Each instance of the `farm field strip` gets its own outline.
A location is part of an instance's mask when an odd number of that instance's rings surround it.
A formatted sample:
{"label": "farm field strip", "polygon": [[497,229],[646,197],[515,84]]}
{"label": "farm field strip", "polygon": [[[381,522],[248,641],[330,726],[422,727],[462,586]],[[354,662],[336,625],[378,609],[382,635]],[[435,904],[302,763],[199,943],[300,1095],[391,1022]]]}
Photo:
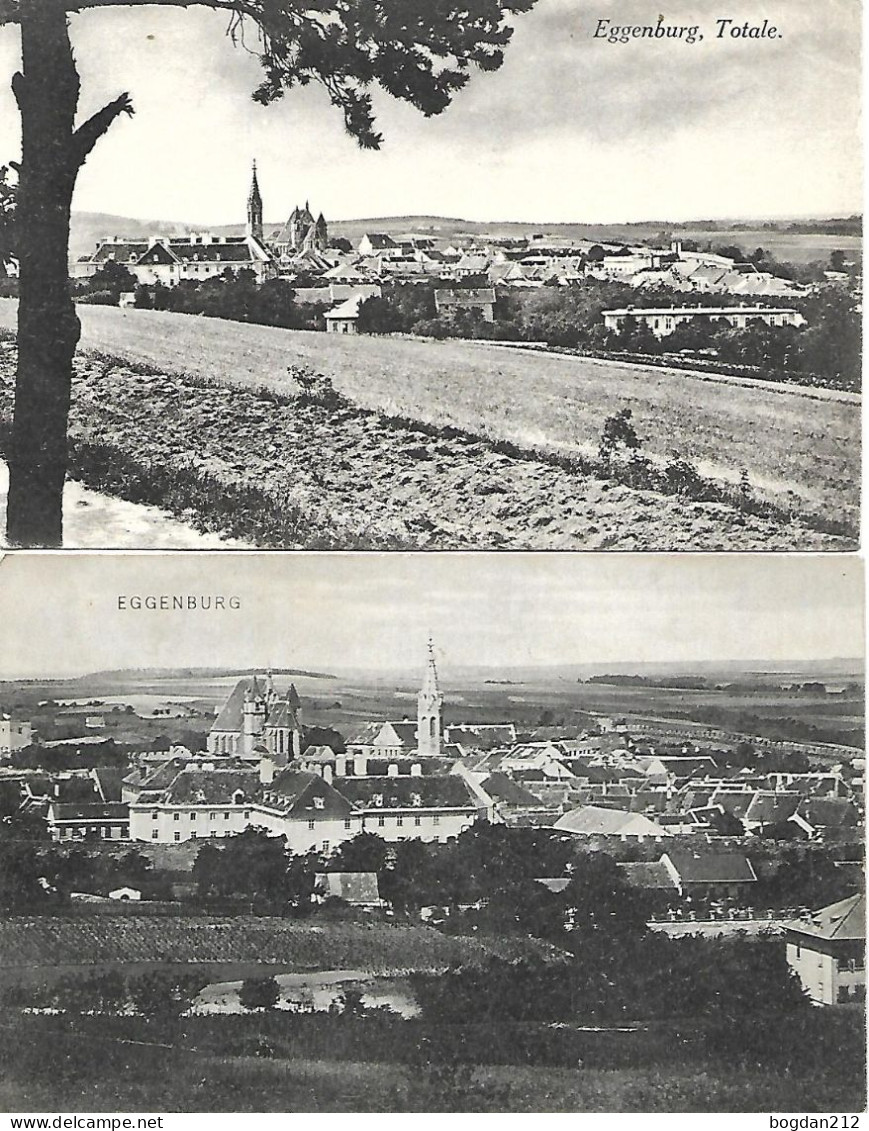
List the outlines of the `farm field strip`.
{"label": "farm field strip", "polygon": [[[378,973],[446,968],[453,962],[480,962],[489,953],[502,951],[497,941],[446,937],[430,927],[374,924],[336,924],[310,925],[279,919],[242,916],[229,918],[197,916],[188,917],[112,916],[66,917],[60,916],[14,917],[0,922],[0,952],[3,970],[78,965],[161,963],[225,963],[254,962],[305,970],[346,968]],[[506,942],[503,949],[529,954],[540,950],[531,942]]]}
{"label": "farm field strip", "polygon": [[[648,455],[668,457],[675,453],[730,481],[745,467],[753,484],[770,498],[791,499],[800,510],[856,519],[859,502],[860,406],[831,399],[810,399],[799,391],[720,384],[677,370],[673,374],[650,367],[456,341],[441,342],[294,331],[162,312],[79,307],[83,326],[82,347],[222,383],[291,393],[295,386],[286,369],[304,365],[331,378],[337,388],[365,407],[441,425],[454,425],[525,445],[543,444],[555,450],[587,453],[596,447],[603,421],[615,411],[629,406]],[[15,303],[0,301],[0,326],[14,327]]]}

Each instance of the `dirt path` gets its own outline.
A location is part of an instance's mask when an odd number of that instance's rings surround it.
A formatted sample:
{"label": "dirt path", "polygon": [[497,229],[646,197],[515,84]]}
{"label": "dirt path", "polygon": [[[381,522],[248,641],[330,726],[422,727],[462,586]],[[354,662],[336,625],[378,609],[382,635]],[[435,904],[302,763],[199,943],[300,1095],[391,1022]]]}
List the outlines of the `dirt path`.
{"label": "dirt path", "polygon": [[[74,481],[67,481],[64,491],[64,546],[68,549],[240,549],[251,548],[243,542],[200,532],[193,526],[179,521],[166,511],[157,507],[129,502],[89,489]],[[8,466],[0,460],[0,547],[7,546],[2,533],[5,529],[8,486]]]}

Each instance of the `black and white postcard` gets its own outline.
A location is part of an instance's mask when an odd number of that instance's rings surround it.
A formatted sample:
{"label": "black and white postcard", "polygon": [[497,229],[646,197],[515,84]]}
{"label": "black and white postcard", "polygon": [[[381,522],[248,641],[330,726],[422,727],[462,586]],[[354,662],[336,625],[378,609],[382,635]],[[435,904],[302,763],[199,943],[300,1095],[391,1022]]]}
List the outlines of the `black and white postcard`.
{"label": "black and white postcard", "polygon": [[0,443],[9,467],[7,539],[10,545],[115,548],[727,550],[853,550],[859,538],[861,232],[860,5],[856,0],[676,1],[663,9],[647,0],[482,0],[425,4],[402,0],[178,0],[1,0],[0,10],[0,256],[5,264],[0,289]]}
{"label": "black and white postcard", "polygon": [[3,1001],[1,1107],[11,1112],[196,1112],[805,1113],[864,1111],[864,814],[863,567],[856,557],[456,554],[220,555],[14,555],[0,565],[2,764],[0,768],[0,996]]}

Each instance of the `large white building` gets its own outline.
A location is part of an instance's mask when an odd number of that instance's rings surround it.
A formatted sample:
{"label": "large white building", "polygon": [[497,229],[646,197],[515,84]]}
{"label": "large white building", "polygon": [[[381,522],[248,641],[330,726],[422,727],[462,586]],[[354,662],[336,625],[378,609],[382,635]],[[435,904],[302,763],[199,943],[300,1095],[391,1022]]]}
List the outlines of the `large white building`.
{"label": "large white building", "polygon": [[643,324],[659,339],[671,334],[679,327],[697,318],[714,322],[725,322],[735,329],[744,329],[753,323],[761,322],[769,326],[805,326],[805,318],[794,308],[776,308],[760,306],[736,306],[724,307],[702,306],[647,308],[633,307],[602,311],[606,329],[613,332],[620,332],[629,320]]}
{"label": "large white building", "polygon": [[817,911],[805,919],[788,923],[786,928],[787,960],[792,970],[797,974],[804,989],[815,1004],[822,1005],[844,1004],[865,999],[865,944],[866,934],[865,911],[865,894],[859,893]]}
{"label": "large white building", "polygon": [[[137,769],[124,780],[123,798],[129,803],[130,839],[168,844],[230,836],[255,827],[285,838],[293,852],[329,852],[364,830],[391,841],[407,839],[446,841],[494,812],[491,798],[452,761],[441,758],[442,704],[432,646],[418,700],[418,723],[381,724],[385,739],[379,746],[351,747],[347,755],[335,755],[327,746],[301,751],[300,701],[293,685],[282,699],[275,691],[271,676],[241,678],[220,710],[208,738],[209,754],[196,756],[177,750],[155,765]],[[366,751],[381,755],[371,759]]]}

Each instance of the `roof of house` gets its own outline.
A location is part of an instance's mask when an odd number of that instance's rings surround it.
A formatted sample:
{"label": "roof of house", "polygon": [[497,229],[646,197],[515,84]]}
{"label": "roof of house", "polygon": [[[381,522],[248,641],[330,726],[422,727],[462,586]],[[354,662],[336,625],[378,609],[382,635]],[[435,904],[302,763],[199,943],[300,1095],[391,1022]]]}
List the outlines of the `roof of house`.
{"label": "roof of house", "polygon": [[382,249],[393,248],[397,246],[395,242],[389,235],[381,233],[365,233],[362,239],[367,239],[369,245],[374,249]]}
{"label": "roof of house", "polygon": [[111,766],[99,766],[94,768],[92,772],[100,795],[106,801],[120,801],[122,781],[124,777],[124,770],[119,767]]}
{"label": "roof of house", "polygon": [[482,782],[482,788],[493,800],[511,805],[525,807],[539,807],[541,803],[538,796],[514,781],[509,776],[502,772],[496,772]]}
{"label": "roof of house", "polygon": [[240,790],[246,799],[256,795],[259,784],[258,771],[254,768],[241,768],[235,765],[225,768],[216,764],[214,769],[205,769],[197,765],[188,766],[179,772],[160,798],[161,803],[175,805],[217,805],[230,803]]}
{"label": "roof of house", "polygon": [[277,775],[272,782],[261,791],[264,804],[280,810],[287,816],[298,818],[321,818],[344,819],[354,810],[351,801],[317,774],[289,769]]}
{"label": "roof of house", "polygon": [[376,904],[380,902],[380,897],[377,874],[373,872],[328,872],[316,874],[315,880],[317,887],[321,889],[325,895],[342,899],[351,904]]}
{"label": "roof of house", "polygon": [[802,799],[799,793],[787,791],[766,791],[758,790],[755,794],[745,813],[745,820],[765,824],[778,823],[789,819],[797,809]]}
{"label": "roof of house", "polygon": [[665,856],[671,863],[682,883],[724,883],[753,882],[758,879],[751,863],[742,853],[705,853],[674,850],[666,852]]}
{"label": "roof of house", "polygon": [[418,722],[405,720],[400,722],[385,722],[375,731],[375,737],[380,734],[384,727],[389,726],[393,729],[402,746],[416,748],[418,744],[417,733]]}
{"label": "roof of house", "polygon": [[803,934],[826,940],[866,940],[866,920],[865,893],[858,893],[820,909],[812,914],[806,919],[789,922],[788,929]]}
{"label": "roof of house", "polygon": [[626,881],[632,886],[649,890],[678,890],[677,884],[664,864],[659,861],[652,862],[620,862],[619,866],[623,871]]}
{"label": "roof of house", "polygon": [[587,835],[667,836],[667,831],[641,814],[595,806],[582,806],[563,815],[554,825],[557,830]]}
{"label": "roof of house", "polygon": [[803,801],[799,808],[800,815],[810,824],[815,827],[846,828],[854,827],[858,824],[859,813],[855,805],[849,799],[841,798],[832,798],[814,797]]}
{"label": "roof of house", "polygon": [[129,806],[125,803],[117,802],[103,803],[99,802],[87,803],[54,803],[49,807],[54,821],[85,821],[102,820],[123,821],[129,819]]}
{"label": "roof of house", "polygon": [[331,310],[327,311],[324,316],[327,320],[334,319],[354,319],[358,317],[359,313],[359,307],[366,296],[357,294],[353,294]]}
{"label": "roof of house", "polygon": [[480,803],[473,795],[466,781],[459,775],[434,775],[426,777],[389,777],[337,778],[333,780],[334,787],[356,807],[364,809],[425,808],[480,808]]}

